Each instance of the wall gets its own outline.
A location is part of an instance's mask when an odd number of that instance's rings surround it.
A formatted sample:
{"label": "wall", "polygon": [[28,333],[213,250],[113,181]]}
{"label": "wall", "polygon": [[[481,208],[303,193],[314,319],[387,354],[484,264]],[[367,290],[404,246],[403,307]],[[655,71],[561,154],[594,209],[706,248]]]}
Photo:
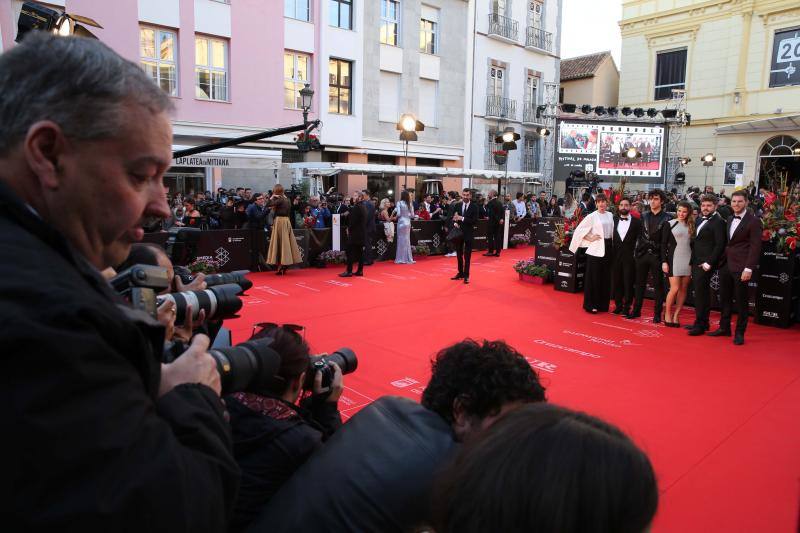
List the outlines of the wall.
{"label": "wall", "polygon": [[595,99],[595,78],[584,78],[582,79],[570,80],[561,82],[561,87],[564,91],[564,97],[563,102],[569,104],[575,104],[580,107],[582,104],[601,105]]}
{"label": "wall", "polygon": [[616,68],[612,59],[610,58],[603,62],[595,75],[594,79],[592,99],[592,105],[601,105],[607,107],[612,106],[616,106],[618,102],[619,86],[619,73]]}

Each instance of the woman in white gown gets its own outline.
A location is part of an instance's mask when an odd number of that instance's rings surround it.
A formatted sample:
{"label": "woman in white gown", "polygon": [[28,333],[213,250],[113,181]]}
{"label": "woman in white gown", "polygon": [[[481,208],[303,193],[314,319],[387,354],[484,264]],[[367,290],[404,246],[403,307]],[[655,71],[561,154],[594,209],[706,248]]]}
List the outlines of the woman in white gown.
{"label": "woman in white gown", "polygon": [[400,264],[414,264],[410,241],[411,225],[411,220],[414,214],[409,192],[404,190],[401,194],[401,199],[396,208],[397,220],[397,246],[395,263]]}

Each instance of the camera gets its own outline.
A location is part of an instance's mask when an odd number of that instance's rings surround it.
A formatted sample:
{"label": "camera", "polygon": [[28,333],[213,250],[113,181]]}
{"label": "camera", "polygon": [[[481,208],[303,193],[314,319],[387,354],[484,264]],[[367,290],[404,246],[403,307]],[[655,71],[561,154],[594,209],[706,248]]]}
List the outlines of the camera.
{"label": "camera", "polygon": [[242,291],[246,291],[253,287],[253,283],[244,276],[250,272],[247,270],[241,270],[228,273],[206,275],[205,281],[208,287],[227,284],[236,284],[241,287]]}
{"label": "camera", "polygon": [[336,363],[340,368],[343,375],[351,373],[357,369],[358,363],[356,355],[353,350],[346,348],[342,348],[330,354],[325,353],[323,354],[311,356],[308,371],[307,369],[304,387],[307,390],[312,390],[317,370],[322,372],[322,387],[329,387],[333,379],[334,373],[330,363]]}
{"label": "camera", "polygon": [[159,306],[165,301],[170,300],[174,302],[176,311],[176,323],[183,323],[186,318],[186,310],[188,305],[192,305],[192,318],[196,319],[201,310],[205,310],[207,320],[221,320],[236,317],[236,313],[242,308],[242,302],[238,295],[242,293],[242,288],[237,284],[225,284],[211,287],[205,290],[179,292],[169,294],[159,297],[157,302]]}
{"label": "camera", "polygon": [[157,304],[156,293],[168,288],[171,282],[168,278],[166,269],[149,265],[137,264],[121,272],[109,281],[113,289],[130,302],[133,308],[145,311],[153,317],[157,316]]}

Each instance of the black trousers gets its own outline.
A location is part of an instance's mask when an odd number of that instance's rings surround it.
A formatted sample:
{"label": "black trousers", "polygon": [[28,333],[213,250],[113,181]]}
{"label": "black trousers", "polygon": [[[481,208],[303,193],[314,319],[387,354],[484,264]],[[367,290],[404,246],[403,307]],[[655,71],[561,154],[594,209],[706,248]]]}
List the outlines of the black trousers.
{"label": "black trousers", "polygon": [[606,253],[604,257],[597,257],[586,254],[586,267],[584,283],[584,301],[583,306],[588,312],[594,309],[604,312],[609,310],[611,275],[611,249],[612,243],[611,239],[606,239]]}
{"label": "black trousers", "polygon": [[346,272],[352,273],[353,264],[358,263],[358,268],[357,272],[362,272],[364,263],[364,244],[348,244],[346,252],[347,258]]}
{"label": "black trousers", "polygon": [[694,290],[694,305],[696,317],[694,325],[697,328],[709,329],[710,299],[710,284],[713,273],[713,269],[707,272],[699,266],[692,266],[692,282]]}
{"label": "black trousers", "polygon": [[488,247],[487,253],[495,253],[499,255],[503,248],[503,225],[499,224],[489,224],[487,237]]}
{"label": "black trousers", "polygon": [[735,332],[744,335],[747,325],[749,312],[748,293],[748,282],[741,281],[741,272],[731,272],[726,264],[719,270],[720,288],[721,317],[720,322],[720,329],[727,330],[731,330],[731,319],[732,309],[734,304],[733,300],[736,299],[736,311],[738,315]]}
{"label": "black trousers", "polygon": [[613,294],[616,307],[628,312],[633,304],[634,296],[634,285],[636,273],[636,264],[633,256],[625,257],[619,255],[614,257],[612,264],[612,280]]}
{"label": "black trousers", "polygon": [[664,276],[661,264],[660,257],[648,253],[635,260],[636,276],[634,313],[641,313],[648,274],[652,272],[653,283],[655,292],[654,307],[654,316],[660,317],[662,311],[664,300]]}
{"label": "black trousers", "polygon": [[374,258],[373,250],[372,245],[375,239],[375,234],[370,234],[368,231],[365,235],[365,240],[363,256],[364,256],[363,262],[368,263],[373,262]]}
{"label": "black trousers", "polygon": [[455,245],[457,257],[458,274],[469,279],[471,257],[473,244],[472,238],[466,239],[466,237],[460,244]]}

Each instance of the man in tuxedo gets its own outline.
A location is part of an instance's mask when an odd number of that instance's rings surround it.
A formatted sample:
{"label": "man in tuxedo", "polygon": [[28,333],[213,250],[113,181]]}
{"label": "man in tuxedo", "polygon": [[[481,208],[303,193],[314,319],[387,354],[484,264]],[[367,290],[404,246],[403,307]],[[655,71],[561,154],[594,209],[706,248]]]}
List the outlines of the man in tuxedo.
{"label": "man in tuxedo", "polygon": [[725,232],[726,224],[720,215],[715,211],[717,200],[714,195],[702,195],[700,203],[701,217],[696,220],[696,234],[691,256],[692,278],[694,289],[694,303],[696,318],[688,333],[691,337],[701,335],[709,330],[710,294],[710,286],[711,278],[725,250],[726,238]]}
{"label": "man in tuxedo", "polygon": [[731,336],[731,313],[735,297],[738,316],[733,343],[738,346],[744,344],[744,335],[747,324],[749,311],[748,296],[748,283],[759,264],[761,248],[762,223],[748,208],[747,193],[743,190],[738,190],[731,194],[731,204],[733,215],[727,222],[727,247],[724,253],[724,263],[719,272],[720,282],[720,297],[722,310],[719,328],[708,336]]}
{"label": "man in tuxedo", "polygon": [[492,190],[488,193],[489,201],[486,206],[488,213],[488,252],[482,255],[492,257],[499,257],[503,246],[503,234],[505,214],[505,210],[498,197],[498,191]]}
{"label": "man in tuxedo", "polygon": [[375,204],[370,200],[369,191],[366,190],[362,191],[363,205],[366,210],[366,227],[364,247],[364,265],[373,265],[373,254],[372,245],[375,239],[376,231],[376,212]]}
{"label": "man in tuxedo", "polygon": [[463,233],[463,241],[455,243],[458,268],[458,274],[450,279],[457,280],[462,279],[464,284],[469,284],[469,275],[474,233],[474,227],[478,218],[478,208],[476,204],[471,201],[471,190],[467,188],[462,191],[462,201],[455,204],[452,217],[452,223],[453,227],[460,228]]}
{"label": "man in tuxedo", "polygon": [[[363,205],[361,192],[353,193],[352,202],[347,214],[348,224],[347,230],[348,236],[348,241],[346,250],[347,260],[346,271],[338,275],[342,277],[363,276],[364,254],[364,247],[366,239],[367,213],[365,206]],[[353,274],[353,263],[358,263],[358,270]]]}
{"label": "man in tuxedo", "polygon": [[624,316],[629,319],[640,318],[648,275],[652,272],[652,279],[655,291],[654,312],[653,323],[660,323],[664,297],[664,278],[661,260],[661,250],[662,236],[666,221],[671,220],[671,216],[661,208],[666,201],[666,194],[657,188],[648,193],[648,199],[651,210],[642,215],[642,223],[635,250],[636,268],[635,303],[632,312]]}
{"label": "man in tuxedo", "polygon": [[636,272],[634,255],[637,239],[641,231],[642,221],[630,215],[631,203],[628,198],[624,197],[619,201],[617,213],[614,219],[612,267],[612,282],[615,307],[613,314],[629,314],[634,294],[634,283]]}

